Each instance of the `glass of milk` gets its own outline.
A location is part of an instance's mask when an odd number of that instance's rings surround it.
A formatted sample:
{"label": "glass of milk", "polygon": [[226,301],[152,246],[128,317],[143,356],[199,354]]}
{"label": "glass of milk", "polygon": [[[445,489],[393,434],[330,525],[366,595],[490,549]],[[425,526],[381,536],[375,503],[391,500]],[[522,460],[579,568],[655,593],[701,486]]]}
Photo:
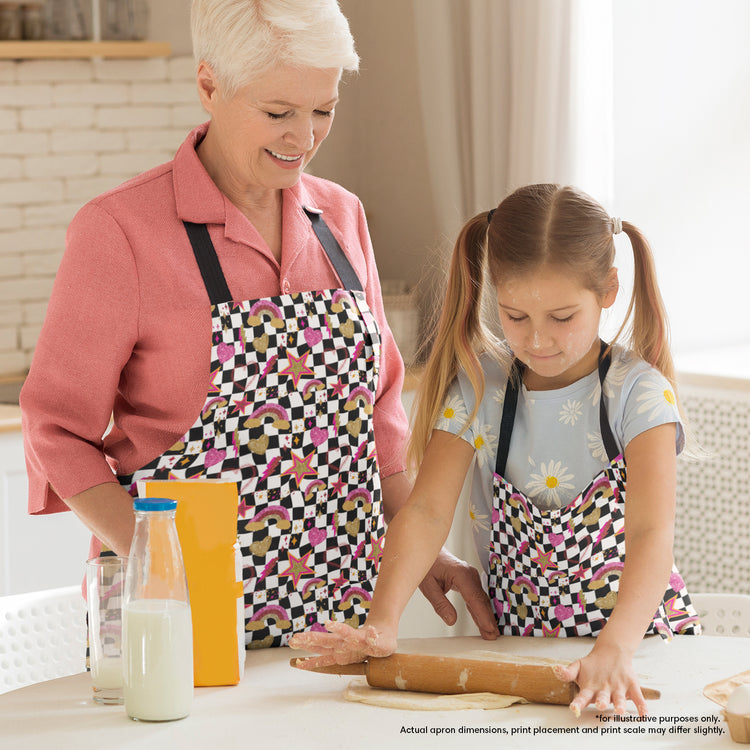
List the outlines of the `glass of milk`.
{"label": "glass of milk", "polygon": [[122,636],[123,617],[122,612],[123,594],[128,558],[111,555],[94,558],[87,561],[86,566],[89,649],[89,664],[92,680],[94,701],[103,704],[124,704],[123,683]]}

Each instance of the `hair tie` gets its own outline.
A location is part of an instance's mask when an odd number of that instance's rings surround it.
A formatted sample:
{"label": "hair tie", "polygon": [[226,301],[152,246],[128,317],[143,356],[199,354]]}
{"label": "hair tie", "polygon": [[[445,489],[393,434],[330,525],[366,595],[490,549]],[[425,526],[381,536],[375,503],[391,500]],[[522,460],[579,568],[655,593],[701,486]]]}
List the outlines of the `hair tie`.
{"label": "hair tie", "polygon": [[494,207],[493,209],[489,210],[487,216],[487,221],[488,225],[490,224],[495,211]]}
{"label": "hair tie", "polygon": [[616,235],[622,232],[622,220],[618,217],[613,217],[612,220],[613,230],[613,234]]}

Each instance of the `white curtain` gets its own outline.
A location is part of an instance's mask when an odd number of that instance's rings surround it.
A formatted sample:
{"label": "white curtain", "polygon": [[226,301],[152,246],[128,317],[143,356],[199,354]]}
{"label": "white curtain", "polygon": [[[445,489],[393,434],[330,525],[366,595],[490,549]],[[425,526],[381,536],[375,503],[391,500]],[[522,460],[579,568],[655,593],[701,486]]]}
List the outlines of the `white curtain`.
{"label": "white curtain", "polygon": [[425,137],[430,155],[431,185],[443,232],[451,239],[468,216],[496,205],[506,193],[524,183],[548,181],[576,184],[607,205],[612,193],[612,0],[413,0]]}

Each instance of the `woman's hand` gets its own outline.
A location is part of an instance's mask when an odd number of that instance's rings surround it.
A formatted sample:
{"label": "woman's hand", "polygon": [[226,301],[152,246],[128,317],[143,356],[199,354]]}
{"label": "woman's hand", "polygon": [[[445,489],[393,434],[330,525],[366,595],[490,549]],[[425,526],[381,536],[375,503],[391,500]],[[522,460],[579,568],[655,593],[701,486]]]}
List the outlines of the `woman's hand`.
{"label": "woman's hand", "polygon": [[646,703],[632,665],[632,655],[627,651],[607,645],[597,643],[587,656],[565,667],[555,667],[555,674],[560,680],[578,683],[579,691],[569,707],[577,717],[583,709],[591,703],[599,710],[606,710],[612,705],[616,714],[623,715],[626,711],[627,699],[632,700],[640,716],[648,714]]}
{"label": "woman's hand", "polygon": [[369,625],[356,629],[344,623],[331,621],[325,624],[328,632],[312,631],[294,634],[288,643],[291,648],[307,650],[320,655],[298,661],[296,665],[306,670],[333,665],[343,665],[365,661],[369,656],[378,657],[388,656],[395,651],[397,644],[395,632]]}
{"label": "woman's hand", "polygon": [[459,559],[443,548],[434,564],[419,586],[420,591],[431,604],[436,612],[447,625],[452,626],[458,621],[456,609],[446,596],[447,592],[453,590],[458,592],[463,598],[467,608],[483,639],[494,640],[499,636],[499,631],[494,613],[488,597],[482,586],[479,573],[474,567]]}

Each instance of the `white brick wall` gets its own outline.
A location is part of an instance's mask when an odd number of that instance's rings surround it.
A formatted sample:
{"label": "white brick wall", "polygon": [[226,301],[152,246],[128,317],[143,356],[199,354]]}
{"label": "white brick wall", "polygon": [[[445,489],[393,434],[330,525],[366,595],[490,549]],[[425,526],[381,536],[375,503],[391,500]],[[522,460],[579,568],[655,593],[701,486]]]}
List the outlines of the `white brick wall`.
{"label": "white brick wall", "polygon": [[0,376],[22,372],[29,367],[56,271],[63,251],[66,226],[80,206],[94,196],[153,166],[170,159],[189,130],[207,118],[198,101],[191,57],[166,59],[128,60],[56,60],[0,61]]}

